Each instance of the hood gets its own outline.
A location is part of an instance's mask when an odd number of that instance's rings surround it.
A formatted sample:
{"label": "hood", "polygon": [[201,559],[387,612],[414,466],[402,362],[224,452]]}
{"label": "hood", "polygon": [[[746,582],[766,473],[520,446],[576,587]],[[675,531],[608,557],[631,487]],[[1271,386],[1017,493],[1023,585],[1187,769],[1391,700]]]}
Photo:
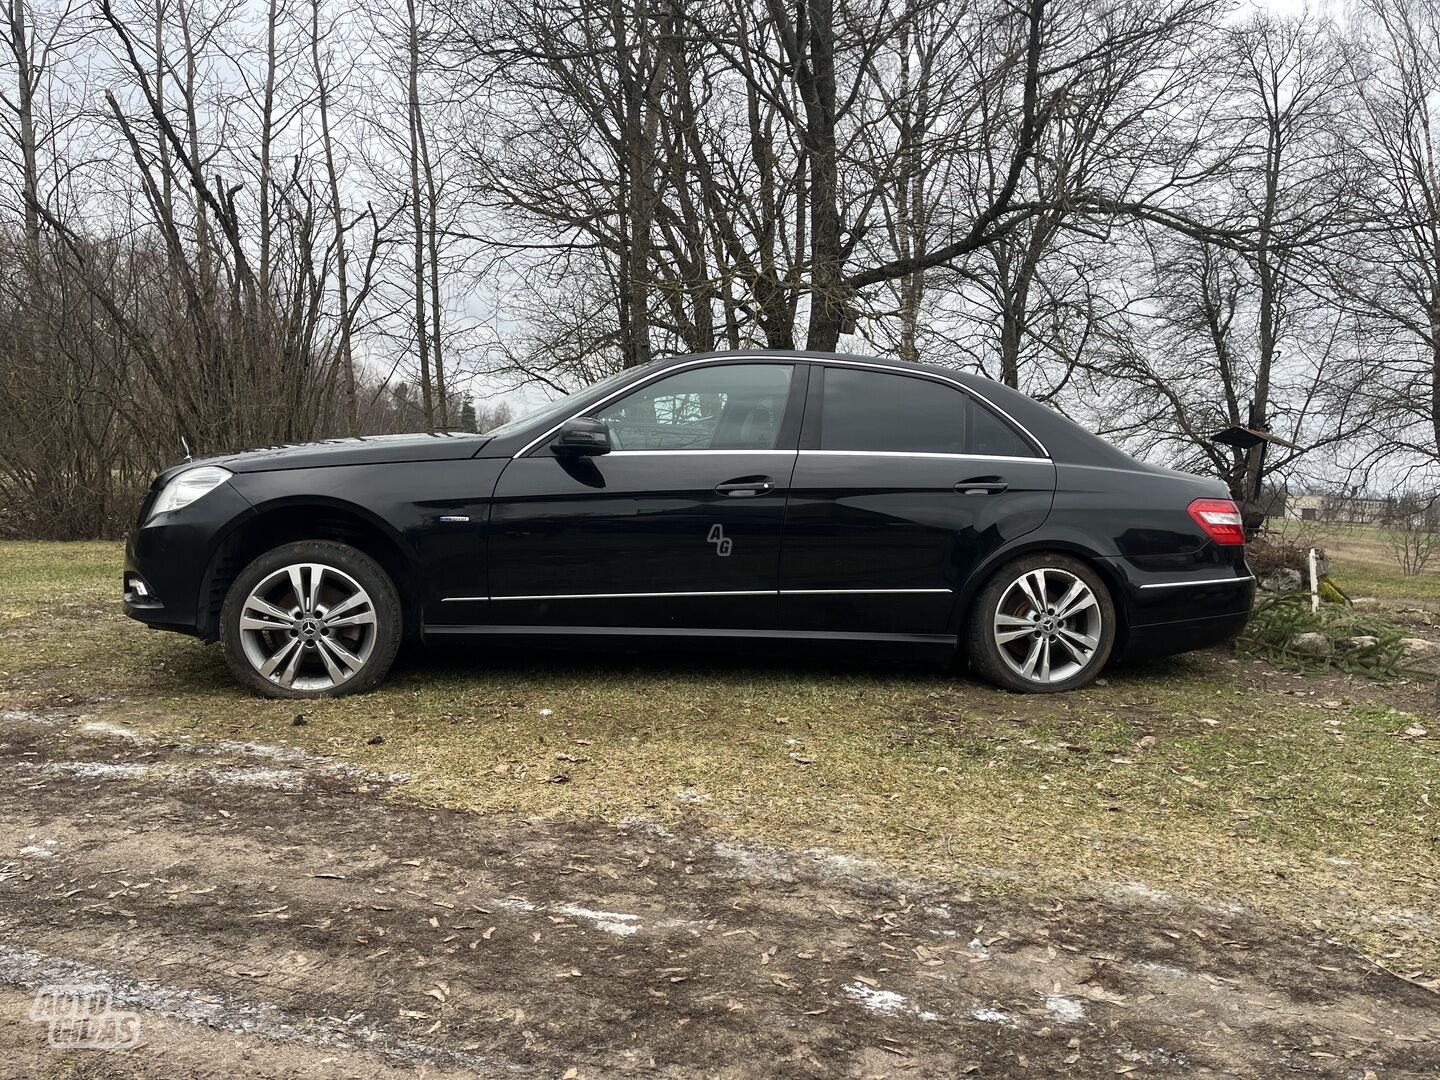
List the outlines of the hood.
{"label": "hood", "polygon": [[487,435],[460,432],[432,435],[423,433],[356,437],[265,448],[231,454],[216,455],[173,467],[160,475],[162,481],[180,471],[200,465],[216,465],[236,473],[244,473],[291,469],[440,460],[466,459],[474,456],[491,437]]}

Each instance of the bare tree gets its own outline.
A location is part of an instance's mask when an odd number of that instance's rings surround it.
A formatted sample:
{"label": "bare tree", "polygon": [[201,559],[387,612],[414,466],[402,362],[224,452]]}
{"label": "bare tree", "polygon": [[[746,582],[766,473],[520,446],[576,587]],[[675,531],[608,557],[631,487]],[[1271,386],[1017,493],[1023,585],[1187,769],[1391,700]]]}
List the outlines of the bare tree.
{"label": "bare tree", "polygon": [[1435,555],[1440,552],[1440,494],[1411,489],[1399,492],[1389,501],[1382,524],[1388,547],[1405,575],[1414,576],[1425,572]]}

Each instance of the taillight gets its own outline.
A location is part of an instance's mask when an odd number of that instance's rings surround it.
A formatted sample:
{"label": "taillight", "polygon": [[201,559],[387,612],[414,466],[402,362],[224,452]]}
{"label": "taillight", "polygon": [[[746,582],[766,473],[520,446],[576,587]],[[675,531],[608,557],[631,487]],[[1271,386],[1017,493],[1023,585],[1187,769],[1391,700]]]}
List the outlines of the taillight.
{"label": "taillight", "polygon": [[1188,514],[1214,542],[1221,545],[1241,545],[1245,540],[1242,515],[1236,503],[1229,499],[1202,498],[1195,500],[1188,505]]}

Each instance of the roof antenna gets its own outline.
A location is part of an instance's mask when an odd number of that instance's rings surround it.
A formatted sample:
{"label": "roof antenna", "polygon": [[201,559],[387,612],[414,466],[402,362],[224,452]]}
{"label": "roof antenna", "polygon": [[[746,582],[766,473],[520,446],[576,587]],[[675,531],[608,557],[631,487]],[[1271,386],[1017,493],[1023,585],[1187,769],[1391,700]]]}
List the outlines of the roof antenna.
{"label": "roof antenna", "polygon": [[193,460],[191,451],[187,441],[183,435],[180,435],[180,441],[185,454],[185,461],[188,463]]}

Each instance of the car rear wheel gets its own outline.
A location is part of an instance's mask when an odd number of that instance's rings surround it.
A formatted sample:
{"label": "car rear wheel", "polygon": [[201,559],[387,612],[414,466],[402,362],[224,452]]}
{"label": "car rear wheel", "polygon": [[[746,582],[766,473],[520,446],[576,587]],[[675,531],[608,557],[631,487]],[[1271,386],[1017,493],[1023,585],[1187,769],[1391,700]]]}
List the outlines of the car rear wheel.
{"label": "car rear wheel", "polygon": [[1060,692],[1086,685],[1101,672],[1113,648],[1117,627],[1114,603],[1098,573],[1079,560],[1059,554],[1041,554],[1018,559],[999,570],[974,599],[967,631],[967,651],[976,670],[989,681],[1009,690],[1036,693]]}
{"label": "car rear wheel", "polygon": [[313,698],[358,693],[374,688],[388,672],[401,640],[400,604],[392,581],[376,562],[353,547],[329,541],[307,541],[276,547],[250,563],[231,585],[222,608],[220,635],[224,656],[239,681],[262,695],[280,698]]}

